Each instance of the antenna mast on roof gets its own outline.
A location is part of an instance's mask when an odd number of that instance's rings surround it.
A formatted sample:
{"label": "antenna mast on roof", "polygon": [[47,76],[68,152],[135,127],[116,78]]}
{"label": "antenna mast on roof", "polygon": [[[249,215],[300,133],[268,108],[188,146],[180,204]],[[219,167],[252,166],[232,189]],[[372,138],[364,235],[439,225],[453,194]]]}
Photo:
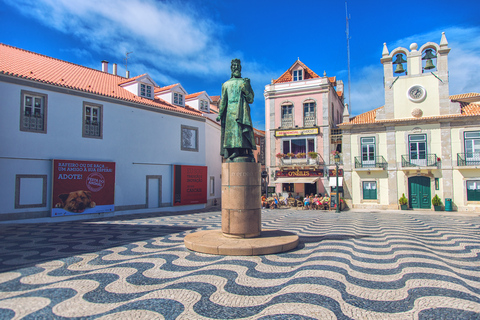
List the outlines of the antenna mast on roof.
{"label": "antenna mast on roof", "polygon": [[348,110],[351,114],[351,103],[350,99],[351,89],[351,84],[350,65],[350,49],[349,42],[350,38],[349,33],[349,23],[350,17],[348,13],[347,6],[347,1],[345,1],[346,17],[346,31],[347,47],[347,51],[348,71],[348,105],[350,110]]}
{"label": "antenna mast on roof", "polygon": [[132,52],[126,52],[125,55],[126,57],[124,58],[126,71],[128,71],[128,64],[129,54],[134,53]]}

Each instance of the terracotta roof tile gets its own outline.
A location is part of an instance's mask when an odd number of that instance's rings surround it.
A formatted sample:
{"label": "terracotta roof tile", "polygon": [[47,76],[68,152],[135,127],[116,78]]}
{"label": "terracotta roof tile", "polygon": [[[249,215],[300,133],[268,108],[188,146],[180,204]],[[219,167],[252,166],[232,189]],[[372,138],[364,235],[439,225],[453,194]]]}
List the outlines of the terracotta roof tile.
{"label": "terracotta roof tile", "polygon": [[461,113],[464,115],[470,116],[475,115],[480,115],[480,104],[472,103],[462,107]]}
{"label": "terracotta roof tile", "polygon": [[26,79],[37,82],[45,83],[60,87],[68,88],[121,100],[186,114],[201,116],[201,113],[195,109],[191,110],[173,105],[159,98],[151,99],[140,97],[119,86],[119,84],[133,80],[116,75],[111,74],[50,57],[0,43],[0,73],[14,77]]}
{"label": "terracotta roof tile", "polygon": [[299,64],[304,70],[304,80],[315,78],[320,78],[320,77],[303,63],[299,60],[297,60],[288,70],[277,79],[273,81],[274,84],[279,83],[289,82],[293,81],[292,70],[293,67],[297,64]]}
{"label": "terracotta roof tile", "polygon": [[140,75],[139,75],[132,78],[127,78],[123,81],[119,82],[118,85],[121,85],[126,84],[132,82],[133,82],[138,79],[148,74],[145,74],[147,73]]}
{"label": "terracotta roof tile", "polygon": [[185,96],[185,99],[191,99],[195,98],[199,96],[203,93],[207,93],[204,91],[200,92],[191,94]]}
{"label": "terracotta roof tile", "polygon": [[170,85],[163,87],[156,87],[154,90],[155,93],[157,93],[161,92],[166,91],[180,84],[178,83]]}
{"label": "terracotta roof tile", "polygon": [[465,93],[463,94],[452,95],[448,98],[450,98],[450,100],[461,100],[466,98],[470,98],[477,97],[480,99],[480,93]]}

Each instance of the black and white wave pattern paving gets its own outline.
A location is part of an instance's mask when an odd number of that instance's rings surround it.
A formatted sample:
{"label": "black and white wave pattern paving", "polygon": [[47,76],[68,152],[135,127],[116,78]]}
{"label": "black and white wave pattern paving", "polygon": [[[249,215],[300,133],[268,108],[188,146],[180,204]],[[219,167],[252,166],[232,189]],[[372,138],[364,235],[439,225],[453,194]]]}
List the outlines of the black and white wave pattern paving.
{"label": "black and white wave pattern paving", "polygon": [[221,228],[220,212],[126,216],[107,219],[44,224],[0,225],[0,319],[342,319],[480,319],[480,217],[453,214],[447,215],[389,212],[347,212],[338,214],[322,211],[263,210],[263,228],[291,231],[299,234],[301,242],[297,249],[281,254],[249,257],[217,256],[191,252],[184,247],[183,239],[186,234],[199,230]]}

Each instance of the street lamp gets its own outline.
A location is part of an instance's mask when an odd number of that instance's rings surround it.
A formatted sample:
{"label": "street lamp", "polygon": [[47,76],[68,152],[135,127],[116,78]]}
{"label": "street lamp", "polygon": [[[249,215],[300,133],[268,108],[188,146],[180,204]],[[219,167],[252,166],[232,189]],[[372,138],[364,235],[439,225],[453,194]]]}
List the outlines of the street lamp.
{"label": "street lamp", "polygon": [[268,197],[267,186],[267,181],[268,173],[267,171],[263,171],[261,174],[262,179],[263,177],[264,183],[264,195],[265,193],[266,197]]}
{"label": "street lamp", "polygon": [[335,158],[336,174],[336,211],[334,212],[339,213],[341,212],[340,205],[341,207],[340,201],[339,190],[338,185],[339,187],[339,157],[336,156]]}

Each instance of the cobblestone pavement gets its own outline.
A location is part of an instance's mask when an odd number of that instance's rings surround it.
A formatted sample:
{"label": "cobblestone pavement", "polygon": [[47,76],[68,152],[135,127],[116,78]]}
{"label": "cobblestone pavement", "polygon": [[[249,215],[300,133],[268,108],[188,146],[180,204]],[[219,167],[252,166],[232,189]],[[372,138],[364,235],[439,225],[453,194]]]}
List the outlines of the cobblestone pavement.
{"label": "cobblestone pavement", "polygon": [[281,254],[247,257],[217,256],[191,252],[184,247],[183,239],[186,234],[200,230],[221,228],[220,212],[176,213],[161,213],[68,222],[0,225],[0,319],[288,319],[480,319],[480,217],[476,215],[387,212],[345,212],[299,211],[291,210],[263,210],[263,228],[284,230],[298,233],[301,243],[297,249]]}

